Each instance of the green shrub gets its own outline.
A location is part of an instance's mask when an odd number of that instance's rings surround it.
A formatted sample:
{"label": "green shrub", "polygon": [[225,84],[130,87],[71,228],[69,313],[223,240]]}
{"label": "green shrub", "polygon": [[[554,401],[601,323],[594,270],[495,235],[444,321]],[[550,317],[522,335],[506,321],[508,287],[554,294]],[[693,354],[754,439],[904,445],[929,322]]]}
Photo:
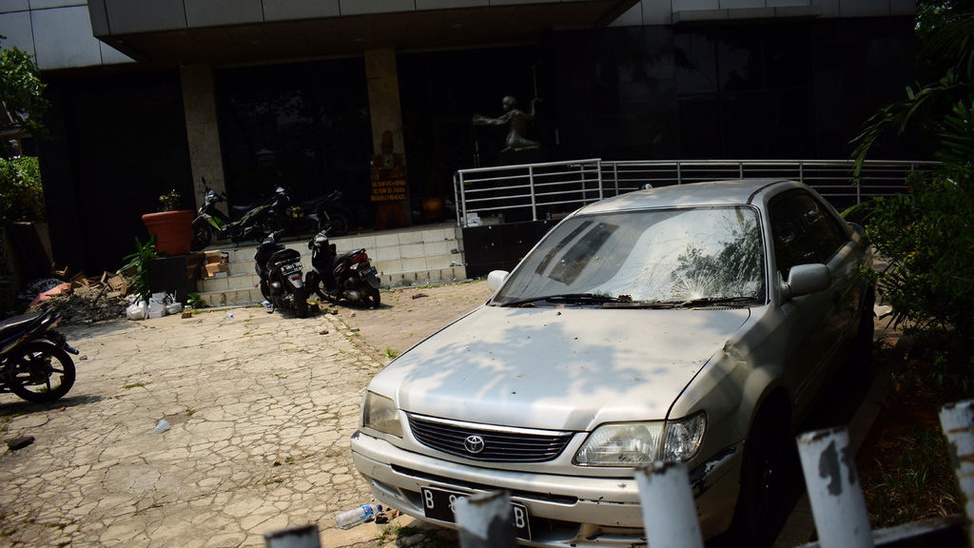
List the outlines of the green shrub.
{"label": "green shrub", "polygon": [[875,199],[866,222],[866,234],[889,265],[877,277],[877,284],[884,297],[893,307],[896,322],[906,320],[916,327],[952,331],[969,336],[974,318],[974,278],[970,267],[974,264],[974,199],[961,183],[943,172],[927,177],[914,172],[908,180],[911,189],[908,194]]}
{"label": "green shrub", "polygon": [[917,337],[917,356],[925,359],[927,379],[939,390],[946,389],[968,391],[971,386],[971,372],[974,367],[974,277],[971,268],[974,262],[974,183],[970,170],[955,165],[945,167],[933,175],[912,174],[908,181],[911,190],[906,194],[875,199],[869,203],[865,232],[887,264],[880,272],[871,272],[883,297],[893,308],[893,321]]}
{"label": "green shrub", "polygon": [[22,221],[32,221],[36,222],[45,220],[45,210],[43,192],[38,161],[36,157],[19,157],[11,159],[0,158],[0,226],[4,226],[7,222]]}

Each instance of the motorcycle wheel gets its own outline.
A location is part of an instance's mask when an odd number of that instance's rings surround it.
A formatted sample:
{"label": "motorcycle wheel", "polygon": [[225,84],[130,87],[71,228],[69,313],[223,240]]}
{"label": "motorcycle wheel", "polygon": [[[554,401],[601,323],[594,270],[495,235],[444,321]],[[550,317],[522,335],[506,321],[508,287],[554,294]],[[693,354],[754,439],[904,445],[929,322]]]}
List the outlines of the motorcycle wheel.
{"label": "motorcycle wheel", "polygon": [[348,215],[340,211],[324,211],[322,217],[321,228],[328,226],[332,227],[329,233],[330,236],[341,236],[347,234],[350,229],[350,220]]}
{"label": "motorcycle wheel", "polygon": [[305,318],[309,315],[308,294],[305,288],[296,288],[294,295],[294,310],[296,318]]}
{"label": "motorcycle wheel", "polygon": [[11,392],[24,400],[37,403],[53,402],[66,395],[75,382],[76,371],[73,361],[65,351],[49,343],[35,341],[27,344],[19,350],[19,354],[8,357],[6,365],[6,382]]}
{"label": "motorcycle wheel", "polygon": [[250,236],[259,242],[270,234],[282,229],[287,229],[290,233],[290,226],[285,217],[277,215],[265,215],[255,221],[249,232]]}
{"label": "motorcycle wheel", "polygon": [[196,251],[200,251],[209,245],[212,239],[212,229],[208,226],[195,226],[193,229],[193,235],[191,243],[191,250]]}
{"label": "motorcycle wheel", "polygon": [[367,291],[366,303],[369,308],[374,308],[378,309],[380,305],[380,294],[379,290],[375,288],[369,287]]}

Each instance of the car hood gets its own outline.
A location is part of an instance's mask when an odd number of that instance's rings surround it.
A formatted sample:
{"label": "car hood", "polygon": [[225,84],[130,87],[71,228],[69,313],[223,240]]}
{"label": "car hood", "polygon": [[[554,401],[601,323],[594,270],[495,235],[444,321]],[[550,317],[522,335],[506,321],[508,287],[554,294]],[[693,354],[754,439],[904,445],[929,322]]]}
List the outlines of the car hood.
{"label": "car hood", "polygon": [[662,419],[688,383],[750,315],[748,309],[700,310],[598,309],[586,307],[544,308],[509,308],[482,306],[413,347],[395,360],[371,381],[370,390],[393,398],[401,409],[411,413],[471,422],[531,428],[583,431],[605,422]]}

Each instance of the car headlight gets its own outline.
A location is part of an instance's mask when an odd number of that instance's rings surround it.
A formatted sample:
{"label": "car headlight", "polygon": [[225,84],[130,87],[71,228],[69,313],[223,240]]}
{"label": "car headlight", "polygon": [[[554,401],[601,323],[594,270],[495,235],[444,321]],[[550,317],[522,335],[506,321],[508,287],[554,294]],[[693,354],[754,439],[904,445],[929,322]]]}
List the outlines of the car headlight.
{"label": "car headlight", "polygon": [[706,418],[704,413],[699,413],[681,420],[607,424],[599,427],[588,438],[576,454],[574,463],[581,466],[602,466],[629,467],[661,460],[668,461],[687,461],[695,455],[701,444],[706,427]]}
{"label": "car headlight", "polygon": [[398,409],[392,399],[371,392],[367,392],[363,406],[362,415],[362,421],[363,427],[371,429],[398,437],[402,437],[402,429],[399,417]]}

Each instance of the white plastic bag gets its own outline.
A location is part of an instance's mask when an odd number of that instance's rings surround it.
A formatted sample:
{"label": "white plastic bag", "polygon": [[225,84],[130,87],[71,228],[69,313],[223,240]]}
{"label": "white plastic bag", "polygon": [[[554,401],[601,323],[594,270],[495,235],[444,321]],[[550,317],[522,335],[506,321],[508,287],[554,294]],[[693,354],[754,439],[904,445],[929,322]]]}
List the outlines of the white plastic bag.
{"label": "white plastic bag", "polygon": [[147,314],[147,307],[145,306],[146,302],[136,302],[126,307],[126,317],[131,320],[141,320],[146,318]]}

